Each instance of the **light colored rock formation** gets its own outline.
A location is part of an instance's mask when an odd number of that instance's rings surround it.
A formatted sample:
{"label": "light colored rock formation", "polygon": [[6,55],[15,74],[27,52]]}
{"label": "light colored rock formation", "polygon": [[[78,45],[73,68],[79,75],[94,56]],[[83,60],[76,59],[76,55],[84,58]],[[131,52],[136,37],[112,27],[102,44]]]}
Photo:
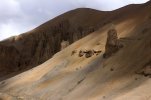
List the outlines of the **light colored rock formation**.
{"label": "light colored rock formation", "polygon": [[69,46],[69,41],[66,41],[64,39],[61,43],[61,50],[62,50]]}

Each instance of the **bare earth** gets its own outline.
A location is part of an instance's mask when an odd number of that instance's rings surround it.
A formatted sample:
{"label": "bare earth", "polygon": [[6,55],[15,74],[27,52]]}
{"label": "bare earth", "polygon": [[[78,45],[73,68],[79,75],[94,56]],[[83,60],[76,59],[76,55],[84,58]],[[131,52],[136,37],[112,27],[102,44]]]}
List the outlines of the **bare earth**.
{"label": "bare earth", "polygon": [[[119,14],[119,18],[115,18],[112,23],[114,23],[118,32],[118,36],[124,47],[110,57],[106,59],[103,58],[103,54],[105,49],[105,45],[108,31],[111,23],[105,25],[98,30],[83,38],[74,43],[65,49],[57,53],[50,59],[44,63],[36,67],[4,81],[0,82],[0,100],[63,100],[151,100],[151,80],[150,75],[143,75],[138,73],[146,69],[149,71],[151,67],[151,12],[151,2],[146,4],[142,5],[135,10],[135,12],[130,12],[124,16]],[[81,50],[90,49],[101,50],[103,51],[99,55],[95,55],[89,58],[79,57],[77,52],[71,56],[72,51],[75,50],[80,51]],[[133,5],[126,9],[133,9]]]}

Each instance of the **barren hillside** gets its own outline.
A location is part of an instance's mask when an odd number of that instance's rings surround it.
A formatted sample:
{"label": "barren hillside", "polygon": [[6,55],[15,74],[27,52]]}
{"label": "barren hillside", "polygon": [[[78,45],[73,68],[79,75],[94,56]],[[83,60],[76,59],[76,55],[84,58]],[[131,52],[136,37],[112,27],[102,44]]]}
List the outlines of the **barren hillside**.
{"label": "barren hillside", "polygon": [[60,51],[61,47],[61,43],[63,40],[68,41],[70,45],[71,44],[76,41],[82,38],[95,31],[104,26],[112,23],[116,24],[120,21],[126,20],[128,14],[129,15],[134,15],[135,12],[140,9],[144,5],[130,5],[111,12],[103,12],[92,9],[86,8],[81,8],[70,11],[53,19],[49,21],[30,31],[20,35],[12,37],[0,42],[0,80],[2,80],[32,68],[37,66],[43,63],[49,59],[56,53]]}
{"label": "barren hillside", "polygon": [[20,72],[34,67],[44,62],[49,59],[56,53],[61,50],[61,44],[62,40],[69,41],[70,44],[76,41],[94,31],[98,29],[103,23],[104,22],[101,22],[105,16],[105,12],[102,12],[91,9],[86,8],[78,9],[73,10],[51,20],[36,28],[35,29],[21,35],[12,37],[0,42],[0,77],[5,76],[9,74],[11,74],[15,72]]}
{"label": "barren hillside", "polygon": [[[151,2],[140,5],[131,5],[115,11],[111,12],[107,12],[111,16],[102,17],[104,21],[112,21],[107,23],[102,26],[96,31],[75,42],[63,50],[57,53],[50,59],[44,63],[36,67],[4,81],[0,82],[0,99],[5,100],[13,100],[17,99],[26,100],[151,100],[151,90],[150,86],[151,82],[151,44]],[[103,55],[105,52],[105,47],[107,36],[107,34],[113,22],[117,31],[119,42],[122,43],[123,47],[109,57],[104,59]],[[100,53],[87,58],[84,56],[80,57],[79,54],[80,50],[90,50],[92,49],[98,51],[98,50],[103,51]],[[101,18],[97,20],[98,14],[92,17],[98,21],[92,24],[93,20],[87,27],[95,24],[102,23]],[[33,34],[29,33],[25,34],[24,33],[25,37]],[[83,9],[87,11],[91,9]],[[71,14],[67,13],[67,17]],[[15,40],[20,42],[20,39]],[[14,49],[14,54],[17,53]],[[44,29],[40,29],[41,32]],[[95,11],[98,13],[100,11]],[[34,30],[30,32],[34,32]],[[48,41],[44,42],[47,43]],[[99,13],[102,14],[102,12]]]}

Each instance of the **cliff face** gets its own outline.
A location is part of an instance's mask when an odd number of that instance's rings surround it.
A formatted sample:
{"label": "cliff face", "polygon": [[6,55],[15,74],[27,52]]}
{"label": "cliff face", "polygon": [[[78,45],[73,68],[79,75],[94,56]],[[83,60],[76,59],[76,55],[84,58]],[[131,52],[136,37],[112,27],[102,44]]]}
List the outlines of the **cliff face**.
{"label": "cliff face", "polygon": [[9,46],[1,45],[0,43],[0,53],[1,51],[0,56],[0,76],[7,74],[7,72],[12,72],[18,70],[19,66],[20,68],[19,61],[20,57],[18,56],[20,56],[18,50],[13,46]]}
{"label": "cliff face", "polygon": [[[119,16],[120,15],[122,15],[122,13],[129,13],[129,9],[125,8],[116,11],[110,12],[103,12],[91,9],[85,8],[81,9],[79,9],[73,10],[51,20],[34,29],[33,30],[23,34],[5,40],[0,42],[0,77],[16,72],[24,71],[26,70],[34,67],[41,64],[50,58],[61,49],[61,43],[64,39],[65,41],[69,40],[69,45],[78,40],[95,31],[105,25],[112,23],[114,19],[116,19],[121,20]],[[132,11],[139,10],[137,9],[141,6],[137,6],[130,11]]]}
{"label": "cliff face", "polygon": [[[13,37],[0,42],[0,77],[3,76],[10,74],[14,72],[23,71],[31,68],[41,64],[52,57],[54,54],[61,50],[61,43],[63,40],[66,41],[68,40],[69,44],[70,44],[76,41],[98,29],[103,23],[100,23],[100,21],[105,15],[106,14],[99,11],[98,11],[90,9],[77,9],[70,12],[64,14],[47,22],[33,30],[23,34],[16,36]],[[87,23],[86,20],[91,20],[91,22]],[[96,15],[98,17],[94,20],[93,20]],[[89,15],[89,19],[85,19],[88,17]]]}
{"label": "cliff face", "polygon": [[[0,76],[14,72],[15,72],[18,70],[22,70],[30,68],[38,65],[41,64],[52,57],[53,55],[54,54],[61,50],[61,41],[64,40],[69,39],[70,44],[79,39],[87,35],[90,32],[85,32],[79,33],[81,32],[73,33],[65,33],[67,32],[63,33],[65,34],[57,32],[55,33],[42,33],[30,34],[27,36],[22,36],[14,37],[13,42],[12,39],[9,43],[9,45],[6,45],[5,42],[0,45]],[[59,28],[58,29],[59,31]]]}

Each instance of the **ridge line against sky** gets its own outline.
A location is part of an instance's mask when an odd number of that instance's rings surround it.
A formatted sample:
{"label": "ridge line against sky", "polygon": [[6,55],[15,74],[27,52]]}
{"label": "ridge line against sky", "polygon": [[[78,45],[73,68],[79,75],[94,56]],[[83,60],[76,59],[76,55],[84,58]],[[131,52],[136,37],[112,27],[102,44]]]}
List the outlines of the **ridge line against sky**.
{"label": "ridge line against sky", "polygon": [[0,6],[0,40],[6,39],[7,38],[11,36],[17,35],[33,29],[43,23],[63,13],[76,8],[91,8],[104,11],[108,11],[117,9],[126,5],[136,3],[134,4],[144,3],[150,0],[0,0],[1,1]]}

